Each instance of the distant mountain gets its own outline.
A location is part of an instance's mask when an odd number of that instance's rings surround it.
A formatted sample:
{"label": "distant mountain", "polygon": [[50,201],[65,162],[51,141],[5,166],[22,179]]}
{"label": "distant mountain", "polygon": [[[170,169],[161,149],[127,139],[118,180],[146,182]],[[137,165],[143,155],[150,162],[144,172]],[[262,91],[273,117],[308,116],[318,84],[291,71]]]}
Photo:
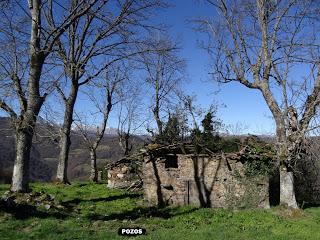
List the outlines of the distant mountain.
{"label": "distant mountain", "polygon": [[[30,172],[30,179],[33,181],[50,181],[54,180],[58,162],[59,147],[58,146],[58,133],[59,129],[57,125],[49,123],[42,119],[41,118],[36,127],[36,134],[33,140],[34,143],[31,155]],[[0,117],[0,183],[3,182],[9,183],[11,179],[15,155],[15,144],[13,132],[10,126],[10,121],[8,118]],[[71,181],[76,180],[87,180],[89,177],[90,166],[89,155],[89,151],[79,132],[73,131],[71,137],[71,149],[69,159],[69,177]],[[97,153],[97,162],[98,168],[102,169],[107,163],[117,160],[123,156],[123,153],[119,145],[117,137],[115,134],[106,134],[99,147]],[[132,136],[133,151],[146,142],[148,142],[148,138],[145,136]],[[115,133],[114,129],[110,129],[109,133]]]}
{"label": "distant mountain", "polygon": [[[97,130],[95,126],[83,126],[85,130],[89,133],[89,135],[95,136]],[[117,133],[117,129],[112,127],[107,127],[105,130],[105,135],[111,135],[115,136],[119,133]],[[75,132],[77,132],[78,127],[74,127],[71,129]]]}

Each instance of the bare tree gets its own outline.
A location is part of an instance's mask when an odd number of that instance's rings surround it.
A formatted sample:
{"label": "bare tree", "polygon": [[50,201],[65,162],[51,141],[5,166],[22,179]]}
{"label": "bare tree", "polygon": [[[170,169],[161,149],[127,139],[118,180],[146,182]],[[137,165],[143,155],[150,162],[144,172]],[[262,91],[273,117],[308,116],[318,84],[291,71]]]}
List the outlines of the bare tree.
{"label": "bare tree", "polygon": [[[316,2],[309,0],[304,1],[290,0],[285,1],[247,0],[240,1],[206,0],[207,4],[216,10],[216,15],[212,19],[205,18],[197,20],[198,30],[206,34],[209,38],[209,42],[202,45],[212,57],[214,61],[212,74],[217,80],[225,83],[235,81],[250,89],[254,89],[261,93],[273,116],[276,126],[277,154],[280,171],[280,203],[297,209],[293,179],[294,162],[301,157],[299,153],[302,146],[311,121],[315,114],[320,101],[319,93],[320,89],[319,40],[316,30],[319,25],[316,16]],[[296,72],[305,73],[307,68],[312,70],[303,78]]]}
{"label": "bare tree", "polygon": [[136,55],[139,51],[135,46],[141,42],[141,37],[143,30],[151,28],[147,23],[148,17],[151,11],[164,5],[159,0],[145,0],[141,1],[131,0],[120,1],[102,1],[97,9],[86,14],[85,18],[73,23],[67,32],[59,38],[58,44],[59,48],[58,52],[64,66],[64,71],[68,80],[63,91],[61,84],[56,87],[64,100],[65,110],[64,121],[61,129],[59,162],[57,172],[56,180],[63,183],[69,183],[67,175],[69,149],[71,144],[70,135],[71,126],[73,121],[73,112],[78,93],[80,87],[92,81],[111,65],[119,61],[130,58]]}
{"label": "bare tree", "polygon": [[118,123],[117,132],[118,136],[119,144],[125,156],[129,154],[133,148],[132,144],[130,140],[132,135],[145,123],[146,119],[142,119],[144,118],[143,110],[143,106],[141,100],[141,84],[132,84],[128,83],[126,87],[127,88],[122,94],[122,99],[119,105],[118,118]]}
{"label": "bare tree", "polygon": [[[46,66],[46,61],[54,48],[57,40],[74,22],[85,14],[96,5],[97,0],[87,1],[78,1],[72,7],[66,6],[62,6],[55,1],[28,0],[23,5],[18,2],[13,3],[1,12],[2,20],[0,30],[1,38],[5,38],[13,41],[1,42],[3,54],[0,61],[1,73],[1,83],[3,86],[0,98],[0,109],[6,112],[12,119],[15,131],[16,139],[16,156],[13,173],[11,190],[17,192],[24,192],[28,191],[29,185],[29,165],[30,153],[36,120],[42,106],[50,90],[42,87],[47,85],[41,83],[41,76]],[[24,48],[26,44],[18,45],[21,38],[29,41],[28,53]],[[51,22],[56,22],[55,27],[51,27]],[[29,25],[31,29],[29,34],[27,28]],[[6,47],[8,52],[3,52]],[[7,48],[9,42],[11,48]],[[8,90],[10,94],[4,90],[4,88]]]}
{"label": "bare tree", "polygon": [[199,118],[201,118],[203,114],[204,110],[199,106],[198,106],[195,104],[196,100],[196,96],[186,95],[181,92],[179,92],[178,95],[181,102],[182,107],[187,114],[191,116],[192,124],[192,128],[195,130],[200,130],[198,122],[199,122]]}
{"label": "bare tree", "polygon": [[247,123],[237,121],[236,123],[232,124],[228,124],[226,127],[227,133],[235,136],[240,136],[241,134],[245,134],[245,131],[248,131],[249,126],[245,124]]}
{"label": "bare tree", "polygon": [[147,74],[146,79],[146,83],[149,85],[151,93],[151,105],[153,117],[156,123],[158,135],[161,135],[163,131],[163,112],[173,100],[173,95],[175,95],[175,91],[183,79],[184,75],[185,62],[177,56],[177,52],[178,48],[176,43],[172,42],[167,36],[161,37],[156,35],[148,41],[148,43],[154,45],[154,49],[159,49],[156,51],[141,54],[141,59],[142,65]]}
{"label": "bare tree", "polygon": [[[83,119],[78,117],[78,121],[75,122],[78,130],[79,130],[90,152],[90,164],[91,162],[90,180],[94,182],[98,182],[97,159],[97,149],[100,143],[104,136],[106,128],[112,108],[120,101],[119,95],[119,91],[123,82],[127,79],[126,72],[122,72],[124,68],[117,67],[112,71],[109,70],[105,78],[93,84],[86,89],[86,95],[89,97],[90,101],[94,106],[96,113],[92,113],[92,117],[95,119],[90,119],[91,124],[89,123],[84,123]],[[88,127],[93,124],[94,120],[100,118],[96,115],[99,114],[102,116],[100,125],[96,126],[96,130],[94,134],[92,134],[92,128]]]}

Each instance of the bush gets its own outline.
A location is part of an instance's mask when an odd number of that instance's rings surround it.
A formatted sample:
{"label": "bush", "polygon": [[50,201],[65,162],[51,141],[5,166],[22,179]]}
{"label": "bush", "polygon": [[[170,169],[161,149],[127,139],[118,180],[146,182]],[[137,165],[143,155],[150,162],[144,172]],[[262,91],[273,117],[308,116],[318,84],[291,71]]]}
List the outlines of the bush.
{"label": "bush", "polygon": [[[272,174],[275,170],[276,169],[274,160],[275,152],[275,151],[272,145],[261,141],[256,141],[258,140],[252,141],[252,140],[247,142],[248,150],[248,155],[249,155],[248,159],[244,164],[247,176],[268,175]],[[250,155],[258,155],[261,157],[257,158],[250,158]]]}

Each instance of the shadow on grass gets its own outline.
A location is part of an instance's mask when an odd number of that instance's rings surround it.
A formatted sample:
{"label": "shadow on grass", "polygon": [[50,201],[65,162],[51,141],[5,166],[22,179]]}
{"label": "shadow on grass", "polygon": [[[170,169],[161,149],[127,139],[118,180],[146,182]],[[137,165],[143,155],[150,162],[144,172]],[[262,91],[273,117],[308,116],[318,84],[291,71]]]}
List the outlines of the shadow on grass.
{"label": "shadow on grass", "polygon": [[115,213],[105,216],[100,215],[96,214],[93,214],[88,217],[89,220],[101,220],[105,221],[116,220],[135,220],[139,218],[145,218],[156,217],[164,219],[168,219],[176,216],[188,214],[198,210],[197,208],[194,208],[183,211],[178,212],[179,207],[169,208],[148,207],[148,208],[141,207],[128,211],[124,211],[120,213]]}
{"label": "shadow on grass", "polygon": [[[75,216],[73,211],[77,206],[79,204],[83,202],[90,202],[94,203],[102,201],[114,201],[127,198],[137,198],[143,195],[140,193],[123,193],[125,194],[100,198],[88,199],[82,199],[78,198],[60,203],[65,208],[59,209],[54,208],[47,211],[43,210],[44,211],[40,210],[35,206],[25,204],[21,204],[8,207],[0,201],[0,212],[4,212],[12,214],[15,218],[20,219],[26,219],[34,217],[43,219],[47,218],[66,219],[64,218]],[[126,210],[118,213],[112,213],[108,215],[92,214],[86,217],[89,220],[101,220],[105,221],[118,220],[135,220],[141,218],[145,218],[156,217],[164,219],[168,219],[176,216],[188,214],[198,210],[198,208],[186,209],[182,209],[178,207],[159,208],[155,206],[153,207],[137,207],[130,211]]]}
{"label": "shadow on grass", "polygon": [[0,211],[12,214],[16,219],[25,219],[35,217],[44,219],[45,218],[49,218],[51,217],[59,219],[64,219],[69,216],[67,215],[69,214],[59,212],[54,210],[46,211],[48,212],[38,210],[37,207],[29,205],[21,204],[14,206],[10,206],[10,207],[3,205],[5,204],[0,204]]}
{"label": "shadow on grass", "polygon": [[302,207],[300,208],[304,210],[310,208],[319,208],[320,207],[320,203],[303,203],[299,206]]}
{"label": "shadow on grass", "polygon": [[73,186],[82,187],[90,185],[104,185],[108,182],[104,180],[101,181],[97,182],[92,182],[88,183],[86,182],[82,183],[80,182],[72,183]]}
{"label": "shadow on grass", "polygon": [[113,196],[106,197],[102,198],[86,199],[76,198],[72,200],[66,201],[65,201],[61,204],[66,207],[75,205],[79,204],[83,202],[92,202],[94,203],[104,201],[114,201],[123,199],[127,198],[131,198],[131,199],[140,197],[143,195],[140,193],[131,194],[127,193],[124,193],[124,194]]}
{"label": "shadow on grass", "polygon": [[72,200],[63,202],[61,204],[64,208],[64,210],[54,208],[47,211],[43,210],[43,211],[39,210],[36,206],[25,204],[16,204],[9,206],[1,200],[0,203],[0,212],[4,212],[12,214],[15,218],[20,219],[25,219],[33,217],[42,218],[49,218],[51,217],[59,219],[64,219],[72,214],[75,207],[79,204],[83,202],[90,202],[94,203],[104,201],[109,202],[127,198],[137,198],[143,195],[137,193],[133,194],[125,193],[120,195],[112,196],[102,198],[86,199],[76,198]]}

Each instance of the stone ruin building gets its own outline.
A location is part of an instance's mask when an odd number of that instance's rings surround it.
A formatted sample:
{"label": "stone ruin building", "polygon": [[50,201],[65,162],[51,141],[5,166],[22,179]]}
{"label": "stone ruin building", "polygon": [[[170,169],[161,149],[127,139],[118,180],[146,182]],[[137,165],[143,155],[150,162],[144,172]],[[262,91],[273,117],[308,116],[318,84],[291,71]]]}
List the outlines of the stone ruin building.
{"label": "stone ruin building", "polygon": [[203,149],[199,154],[194,148],[194,146],[175,145],[171,147],[163,147],[152,149],[144,156],[143,169],[143,187],[146,199],[151,203],[162,205],[170,204],[177,205],[188,205],[190,204],[204,207],[223,208],[259,207],[264,208],[269,208],[269,176],[255,176],[247,177],[244,164],[252,158],[259,158],[259,156],[250,156],[244,152],[234,153],[217,154],[212,152],[208,149]]}
{"label": "stone ruin building", "polygon": [[[142,162],[141,169],[145,199],[151,204],[164,205],[193,205],[205,207],[222,208],[246,208],[250,207],[269,208],[269,175],[261,175],[247,176],[246,171],[246,161],[258,161],[262,156],[258,154],[247,153],[246,149],[235,153],[214,153],[205,148],[199,150],[199,147],[189,144],[177,144],[169,146],[159,146],[155,144],[150,145],[135,157],[135,161]],[[129,187],[135,182],[132,178],[133,171],[129,169],[133,159],[123,159],[109,167],[108,178],[108,187]]]}
{"label": "stone ruin building", "polygon": [[125,157],[121,159],[106,166],[106,169],[108,173],[108,178],[107,187],[110,188],[129,188],[133,187],[137,188],[141,187],[142,181],[142,180],[139,173],[138,174],[138,169],[141,164],[139,164],[140,160],[138,158],[138,160],[133,157]]}

